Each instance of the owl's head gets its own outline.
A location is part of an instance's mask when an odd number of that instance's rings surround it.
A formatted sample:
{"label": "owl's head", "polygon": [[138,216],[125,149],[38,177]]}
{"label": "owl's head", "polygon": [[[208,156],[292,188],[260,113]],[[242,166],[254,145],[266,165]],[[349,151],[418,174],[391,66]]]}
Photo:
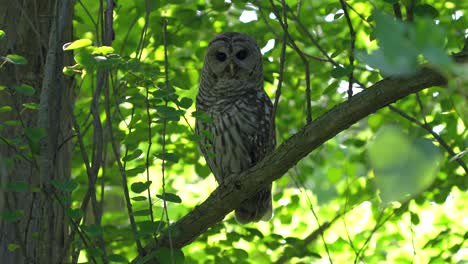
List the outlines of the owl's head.
{"label": "owl's head", "polygon": [[215,75],[217,79],[238,80],[248,80],[257,79],[262,76],[262,55],[258,46],[254,40],[246,34],[235,32],[226,32],[215,37],[209,44],[205,58],[205,66],[209,67],[210,72]]}

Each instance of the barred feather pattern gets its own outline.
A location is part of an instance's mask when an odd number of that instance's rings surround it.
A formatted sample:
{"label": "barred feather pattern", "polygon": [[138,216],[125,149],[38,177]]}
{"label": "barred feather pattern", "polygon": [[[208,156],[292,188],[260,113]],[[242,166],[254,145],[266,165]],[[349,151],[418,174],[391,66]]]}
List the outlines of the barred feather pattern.
{"label": "barred feather pattern", "polygon": [[[196,102],[197,111],[205,113],[210,120],[197,119],[196,126],[196,132],[201,138],[200,149],[216,179],[219,184],[223,184],[226,179],[232,175],[237,175],[253,166],[275,148],[274,122],[272,116],[272,103],[263,88],[263,78],[261,52],[255,42],[249,36],[239,33],[225,33],[220,35],[211,42],[206,55]],[[238,222],[242,224],[271,219],[272,213],[271,183],[251,197],[244,201],[235,211],[235,216]],[[236,50],[235,43],[241,43],[242,47],[249,49],[249,56],[256,56],[251,63],[238,62],[240,66],[234,65],[236,72],[232,71],[233,66],[227,66],[210,57],[210,49]],[[215,41],[217,46],[211,47]],[[234,58],[232,63],[236,63]]]}

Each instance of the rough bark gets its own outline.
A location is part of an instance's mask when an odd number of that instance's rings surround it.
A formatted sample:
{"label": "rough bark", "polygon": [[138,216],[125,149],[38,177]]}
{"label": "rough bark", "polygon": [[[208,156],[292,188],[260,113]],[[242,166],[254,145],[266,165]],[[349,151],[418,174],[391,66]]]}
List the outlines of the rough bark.
{"label": "rough bark", "polygon": [[[389,78],[382,80],[360,93],[354,96],[349,100],[336,106],[316,120],[291,137],[277,148],[274,152],[252,168],[219,187],[201,204],[197,206],[190,212],[171,226],[172,234],[171,241],[174,248],[181,248],[190,243],[212,226],[219,222],[245,199],[255,193],[264,186],[279,178],[298,162],[316,148],[365,117],[390,104],[411,94],[433,86],[440,86],[446,84],[447,80],[437,72],[428,68],[424,68],[416,75],[406,78]],[[169,247],[169,237],[161,236],[158,240],[147,245],[144,250],[148,256],[160,247]],[[468,62],[468,53],[454,55],[455,62],[464,63]],[[136,263],[143,258],[137,258],[131,262]]]}
{"label": "rough bark", "polygon": [[[0,124],[7,120],[21,120],[23,124],[16,126],[1,126],[0,135],[3,139],[16,140],[20,143],[7,145],[3,140],[0,144],[0,212],[20,210],[24,215],[20,220],[12,222],[0,219],[0,263],[60,263],[59,256],[63,249],[67,236],[66,220],[63,207],[59,204],[56,197],[65,194],[52,192],[51,180],[64,181],[70,178],[71,147],[68,139],[71,135],[70,123],[63,106],[71,101],[71,80],[63,77],[62,70],[64,65],[70,65],[71,59],[70,54],[63,54],[62,45],[72,40],[72,13],[73,7],[70,0],[59,1],[49,0],[21,1],[0,0],[0,27],[6,34],[6,38],[0,41],[0,55],[17,54],[26,58],[29,62],[24,65],[5,64],[0,70],[0,85],[6,87],[0,94],[0,106],[10,105],[14,110],[0,114]],[[25,128],[43,128],[47,135],[40,141],[40,153],[35,153],[28,160],[24,159],[31,154],[25,135]],[[34,96],[26,96],[19,94],[10,95],[19,84],[28,84],[36,89]],[[17,182],[25,182],[30,187],[21,191],[13,191],[7,187]],[[40,110],[23,110],[23,104],[32,102],[40,104]],[[7,246],[14,244],[20,246],[15,250],[9,251]],[[25,148],[18,148],[20,144]]]}

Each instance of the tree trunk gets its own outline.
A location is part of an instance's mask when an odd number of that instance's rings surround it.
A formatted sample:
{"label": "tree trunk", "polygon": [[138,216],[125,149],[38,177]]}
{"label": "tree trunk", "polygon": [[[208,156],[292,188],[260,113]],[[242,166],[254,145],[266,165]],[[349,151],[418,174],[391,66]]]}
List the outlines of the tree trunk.
{"label": "tree trunk", "polygon": [[[5,88],[0,90],[0,106],[10,106],[12,110],[0,114],[0,213],[0,263],[61,263],[60,256],[64,254],[68,233],[67,219],[65,215],[65,204],[59,202],[59,198],[69,195],[52,188],[51,181],[63,182],[70,179],[71,145],[69,140],[72,135],[69,114],[65,106],[72,103],[72,80],[62,74],[63,66],[71,64],[71,54],[62,52],[62,45],[72,40],[72,28],[73,6],[70,0],[0,0],[0,29],[6,32],[6,37],[0,41],[0,58],[10,54],[17,54],[26,58],[28,62],[24,66],[7,63],[0,67],[0,85]],[[26,84],[35,88],[35,95],[29,96],[15,92],[15,86]],[[40,106],[38,110],[25,109],[23,103],[36,103]],[[17,125],[9,124],[7,120],[19,120]],[[45,130],[45,136],[39,137],[41,129]]]}

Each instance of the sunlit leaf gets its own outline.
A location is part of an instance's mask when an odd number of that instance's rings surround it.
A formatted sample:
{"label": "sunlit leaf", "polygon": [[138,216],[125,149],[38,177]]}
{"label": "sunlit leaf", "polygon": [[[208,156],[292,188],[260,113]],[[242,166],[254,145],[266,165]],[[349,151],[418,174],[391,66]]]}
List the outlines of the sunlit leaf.
{"label": "sunlit leaf", "polygon": [[12,107],[10,106],[1,106],[0,109],[0,113],[10,112],[12,109]]}
{"label": "sunlit leaf", "polygon": [[27,59],[25,57],[15,54],[10,54],[6,56],[5,60],[11,63],[14,64],[22,65],[27,64]]}
{"label": "sunlit leaf", "polygon": [[74,50],[79,49],[92,45],[92,41],[89,39],[81,39],[68,43],[64,44],[63,46],[63,50]]}
{"label": "sunlit leaf", "polygon": [[27,109],[34,110],[38,110],[40,106],[39,104],[35,103],[24,103],[23,106]]}

